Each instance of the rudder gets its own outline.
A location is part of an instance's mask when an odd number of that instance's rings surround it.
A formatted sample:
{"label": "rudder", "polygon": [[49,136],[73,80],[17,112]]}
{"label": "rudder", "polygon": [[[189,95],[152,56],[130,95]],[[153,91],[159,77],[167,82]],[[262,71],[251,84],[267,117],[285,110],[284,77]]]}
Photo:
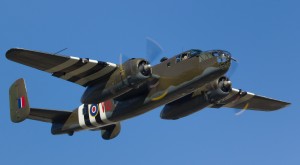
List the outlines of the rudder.
{"label": "rudder", "polygon": [[28,116],[30,112],[30,108],[26,89],[25,82],[23,78],[19,78],[21,79],[16,80],[11,86],[9,90],[10,104],[10,112],[11,120],[12,122],[17,123],[24,121]]}

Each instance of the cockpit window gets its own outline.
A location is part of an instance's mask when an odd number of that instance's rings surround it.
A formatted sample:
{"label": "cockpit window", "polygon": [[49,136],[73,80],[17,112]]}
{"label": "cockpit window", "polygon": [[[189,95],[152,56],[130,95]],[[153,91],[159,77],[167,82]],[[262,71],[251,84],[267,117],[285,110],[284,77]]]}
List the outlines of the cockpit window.
{"label": "cockpit window", "polygon": [[[201,61],[199,62],[204,61],[208,59],[213,58],[215,56],[219,56],[213,52],[207,51],[208,52],[204,52],[200,54],[199,59]],[[216,53],[218,53],[217,51]]]}
{"label": "cockpit window", "polygon": [[188,53],[183,53],[181,57],[181,60],[185,60],[189,58],[190,58],[190,54]]}
{"label": "cockpit window", "polygon": [[191,56],[190,52],[185,52],[181,54],[176,57],[176,62],[178,62],[189,59]]}
{"label": "cockpit window", "polygon": [[214,51],[213,53],[212,51],[212,55],[216,57],[219,56],[219,52]]}
{"label": "cockpit window", "polygon": [[199,55],[203,52],[201,50],[193,49],[190,50],[181,54],[176,57],[176,62],[178,62],[188,59],[197,55]]}
{"label": "cockpit window", "polygon": [[191,55],[192,56],[199,55],[202,51],[197,49],[193,49],[189,51]]}

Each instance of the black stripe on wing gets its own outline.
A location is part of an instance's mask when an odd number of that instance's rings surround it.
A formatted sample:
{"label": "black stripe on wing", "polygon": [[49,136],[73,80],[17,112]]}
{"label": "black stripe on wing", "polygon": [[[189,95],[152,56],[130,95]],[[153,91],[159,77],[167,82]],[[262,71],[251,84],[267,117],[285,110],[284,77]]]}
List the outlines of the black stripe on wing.
{"label": "black stripe on wing", "polygon": [[[98,64],[90,69],[84,72],[77,75],[73,76],[67,80],[71,82],[75,82],[77,81],[93,74],[97,72],[102,70],[103,69],[107,66],[107,64],[102,62],[98,62]],[[60,74],[58,75],[52,75],[59,78],[65,74]]]}
{"label": "black stripe on wing", "polygon": [[106,81],[108,79],[110,79],[108,78],[112,75],[110,73],[114,71],[116,70],[114,70],[106,74],[105,75],[95,79],[87,82],[88,83],[86,83],[82,85],[86,87],[87,86],[88,86],[96,84],[96,83]]}
{"label": "black stripe on wing", "polygon": [[80,58],[80,60],[74,64],[66,68],[59,71],[53,73],[53,75],[59,75],[60,76],[56,76],[54,77],[59,77],[61,76],[62,75],[66,75],[65,74],[77,69],[87,64],[88,63],[84,62],[84,59]]}

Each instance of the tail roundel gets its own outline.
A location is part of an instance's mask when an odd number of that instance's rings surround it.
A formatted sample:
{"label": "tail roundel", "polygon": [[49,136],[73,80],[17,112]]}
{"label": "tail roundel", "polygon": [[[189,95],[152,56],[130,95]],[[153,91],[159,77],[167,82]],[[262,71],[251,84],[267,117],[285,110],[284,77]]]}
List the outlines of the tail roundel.
{"label": "tail roundel", "polygon": [[28,100],[26,88],[24,79],[21,78],[21,79],[16,80],[11,86],[9,90],[10,104],[10,111],[11,121],[15,123],[18,123],[23,121],[29,116],[30,110],[29,102]]}

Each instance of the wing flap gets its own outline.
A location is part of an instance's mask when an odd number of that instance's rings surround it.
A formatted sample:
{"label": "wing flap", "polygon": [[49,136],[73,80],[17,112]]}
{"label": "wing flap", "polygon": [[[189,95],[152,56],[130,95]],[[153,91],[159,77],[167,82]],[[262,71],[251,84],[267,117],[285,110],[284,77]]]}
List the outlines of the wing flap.
{"label": "wing flap", "polygon": [[70,56],[64,56],[35,51],[16,48],[14,48],[7,51],[6,56],[9,60],[31,67],[36,68],[36,69],[50,73],[54,76],[63,79],[80,85],[85,87],[91,84],[97,80],[105,81],[107,77],[117,68],[117,65],[112,63],[99,61],[86,58],[82,58]]}
{"label": "wing flap", "polygon": [[223,99],[221,100],[215,105],[212,107],[226,107],[231,108],[252,110],[267,111],[272,111],[280,109],[290,105],[290,103],[270,98],[263,96],[256,95],[253,93],[240,90],[236,89],[233,89],[229,95]]}

